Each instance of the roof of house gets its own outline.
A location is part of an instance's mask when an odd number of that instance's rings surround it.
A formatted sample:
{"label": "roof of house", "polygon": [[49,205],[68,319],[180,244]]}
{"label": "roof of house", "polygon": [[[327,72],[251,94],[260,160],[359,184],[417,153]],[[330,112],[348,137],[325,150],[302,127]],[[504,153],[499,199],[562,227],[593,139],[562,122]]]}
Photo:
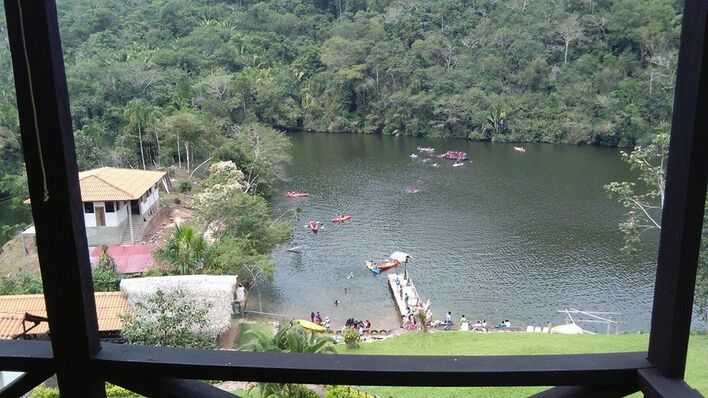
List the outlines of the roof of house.
{"label": "roof of house", "polygon": [[[23,321],[25,314],[29,314],[41,317],[47,317],[44,297],[41,293],[31,295],[16,295],[0,296],[0,339],[12,339],[23,334]],[[96,292],[95,297],[99,331],[116,331],[121,329],[120,315],[128,312],[128,302],[126,296],[121,292]],[[31,334],[40,334],[47,333],[49,329],[47,322],[42,322],[32,329]],[[32,322],[28,322],[27,327],[32,326]]]}
{"label": "roof of house", "polygon": [[80,172],[79,176],[82,200],[84,202],[122,200],[134,200],[139,198],[166,174],[161,171],[154,171],[103,167],[101,168]]}
{"label": "roof of house", "polygon": [[[113,259],[115,263],[115,268],[117,272],[124,274],[129,274],[140,273],[150,267],[154,266],[155,262],[152,253],[157,246],[155,245],[126,245],[124,246],[112,246],[107,249],[109,254]],[[90,251],[90,259],[92,265],[96,265],[100,259],[102,252],[102,247],[98,246]]]}

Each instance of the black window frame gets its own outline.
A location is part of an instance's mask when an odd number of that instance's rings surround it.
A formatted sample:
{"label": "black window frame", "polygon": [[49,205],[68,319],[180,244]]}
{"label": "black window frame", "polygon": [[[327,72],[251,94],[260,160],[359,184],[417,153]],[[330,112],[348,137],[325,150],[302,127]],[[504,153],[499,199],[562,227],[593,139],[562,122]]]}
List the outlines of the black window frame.
{"label": "black window frame", "polygon": [[707,22],[708,0],[685,0],[677,74],[665,196],[648,352],[603,354],[469,357],[465,356],[432,357],[256,353],[119,345],[100,342],[83,217],[65,74],[54,0],[4,0],[25,159],[52,342],[0,340],[0,369],[27,372],[0,393],[0,397],[21,395],[55,372],[62,397],[105,397],[104,381],[109,381],[148,396],[203,397],[232,396],[200,381],[204,379],[335,384],[419,386],[558,386],[536,395],[546,397],[595,396],[622,396],[639,390],[652,397],[702,396],[683,381],[684,375],[705,199],[708,132],[708,53]]}

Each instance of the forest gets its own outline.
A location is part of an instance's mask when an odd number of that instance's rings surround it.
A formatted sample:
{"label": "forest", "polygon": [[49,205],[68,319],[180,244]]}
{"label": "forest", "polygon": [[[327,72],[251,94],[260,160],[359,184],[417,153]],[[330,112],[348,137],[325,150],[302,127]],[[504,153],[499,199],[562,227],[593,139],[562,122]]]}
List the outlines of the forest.
{"label": "forest", "polygon": [[[681,15],[679,0],[196,0],[59,0],[58,7],[78,159],[81,170],[97,166],[152,167],[180,162],[186,165],[234,147],[231,139],[250,126],[266,126],[281,130],[450,137],[462,139],[600,145],[626,147],[649,143],[657,132],[667,132],[672,109],[672,98]],[[24,182],[18,123],[4,14],[0,23],[0,66],[7,72],[0,75],[0,191],[9,196]]]}

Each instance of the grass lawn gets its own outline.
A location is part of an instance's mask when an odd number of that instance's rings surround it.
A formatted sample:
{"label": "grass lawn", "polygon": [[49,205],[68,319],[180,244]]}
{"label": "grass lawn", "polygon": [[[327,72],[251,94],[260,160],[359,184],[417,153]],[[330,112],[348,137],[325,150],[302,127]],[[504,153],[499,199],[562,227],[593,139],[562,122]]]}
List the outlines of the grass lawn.
{"label": "grass lawn", "polygon": [[[540,334],[512,333],[487,333],[451,332],[439,333],[408,334],[378,342],[362,344],[360,348],[347,350],[343,345],[338,347],[339,353],[354,354],[385,355],[521,355],[590,353],[646,351],[649,338],[648,334],[600,335],[577,335],[573,336]],[[364,386],[360,388],[383,397],[405,398],[441,396],[450,397],[524,397],[543,390],[543,387],[483,388],[373,387]],[[690,341],[686,377],[687,382],[703,394],[708,395],[708,335],[692,335]],[[641,397],[640,393],[633,396]]]}

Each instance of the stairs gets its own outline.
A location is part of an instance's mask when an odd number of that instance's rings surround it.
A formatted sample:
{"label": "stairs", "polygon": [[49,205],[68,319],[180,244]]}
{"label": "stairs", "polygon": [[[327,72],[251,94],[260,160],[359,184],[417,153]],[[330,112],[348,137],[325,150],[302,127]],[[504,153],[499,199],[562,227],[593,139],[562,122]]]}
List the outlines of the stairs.
{"label": "stairs", "polygon": [[[148,223],[143,221],[142,215],[131,215],[132,219],[133,233],[134,243],[138,243],[142,240],[143,234]],[[131,241],[130,228],[130,224],[128,220],[126,220],[125,226],[123,234],[121,241],[121,245],[132,245]]]}

